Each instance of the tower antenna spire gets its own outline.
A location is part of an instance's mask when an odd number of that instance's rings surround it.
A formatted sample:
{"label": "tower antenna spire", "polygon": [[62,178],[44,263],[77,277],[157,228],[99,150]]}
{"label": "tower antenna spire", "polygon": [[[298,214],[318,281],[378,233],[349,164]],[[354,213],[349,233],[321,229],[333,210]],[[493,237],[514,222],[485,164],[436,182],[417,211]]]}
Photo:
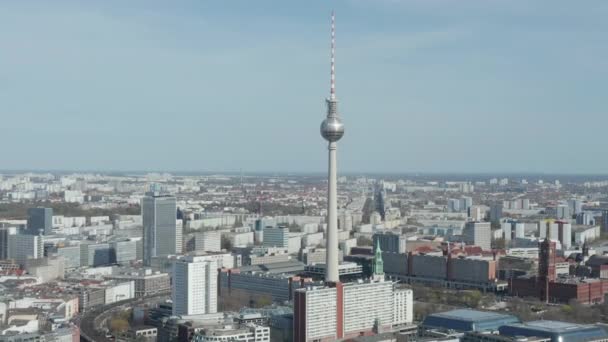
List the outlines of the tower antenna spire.
{"label": "tower antenna spire", "polygon": [[335,14],[333,10],[332,9],[331,18],[331,75],[330,96],[330,100],[335,100]]}

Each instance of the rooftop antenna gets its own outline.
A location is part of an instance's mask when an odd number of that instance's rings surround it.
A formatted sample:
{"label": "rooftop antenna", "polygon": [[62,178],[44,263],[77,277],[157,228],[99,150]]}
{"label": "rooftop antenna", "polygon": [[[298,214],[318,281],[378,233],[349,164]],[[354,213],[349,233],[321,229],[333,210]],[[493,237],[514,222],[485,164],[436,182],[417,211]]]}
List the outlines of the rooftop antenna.
{"label": "rooftop antenna", "polygon": [[333,10],[332,9],[331,18],[331,75],[330,80],[331,78],[330,91],[330,100],[335,100],[335,15]]}

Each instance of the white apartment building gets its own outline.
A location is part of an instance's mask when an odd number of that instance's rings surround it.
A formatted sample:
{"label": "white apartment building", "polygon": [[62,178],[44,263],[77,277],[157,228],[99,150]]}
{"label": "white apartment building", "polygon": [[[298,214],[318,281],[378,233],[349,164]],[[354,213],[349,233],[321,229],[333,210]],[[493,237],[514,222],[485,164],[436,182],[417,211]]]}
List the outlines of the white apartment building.
{"label": "white apartment building", "polygon": [[173,265],[173,281],[172,288],[173,310],[173,315],[181,316],[209,314],[217,312],[217,272],[218,266],[217,259],[206,256],[187,256],[183,258],[176,260]]}
{"label": "white apartment building", "polygon": [[294,341],[298,342],[321,341],[330,341],[340,339],[352,338],[371,331],[377,326],[382,329],[390,329],[396,326],[411,323],[413,319],[413,294],[411,289],[403,288],[397,288],[395,283],[381,280],[376,282],[338,283],[333,287],[310,287],[296,290],[294,298]]}

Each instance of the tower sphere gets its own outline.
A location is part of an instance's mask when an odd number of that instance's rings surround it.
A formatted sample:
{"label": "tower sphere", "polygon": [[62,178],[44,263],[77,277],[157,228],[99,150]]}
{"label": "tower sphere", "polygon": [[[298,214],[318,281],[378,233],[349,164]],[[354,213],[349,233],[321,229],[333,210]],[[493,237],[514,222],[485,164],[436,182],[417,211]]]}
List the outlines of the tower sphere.
{"label": "tower sphere", "polygon": [[329,142],[335,142],[341,139],[344,134],[344,125],[338,117],[327,117],[322,123],[320,129],[321,135]]}

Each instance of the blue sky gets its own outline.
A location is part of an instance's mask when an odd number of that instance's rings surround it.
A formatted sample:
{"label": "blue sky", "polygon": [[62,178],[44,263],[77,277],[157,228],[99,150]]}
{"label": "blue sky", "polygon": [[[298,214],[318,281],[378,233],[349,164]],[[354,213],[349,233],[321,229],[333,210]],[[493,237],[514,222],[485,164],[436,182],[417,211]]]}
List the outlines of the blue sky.
{"label": "blue sky", "polygon": [[0,169],[159,170],[209,171],[325,171],[327,150],[318,130],[325,114],[324,101],[329,89],[329,14],[335,7],[337,20],[337,93],[347,132],[339,145],[339,171],[355,172],[511,172],[608,173],[606,150],[608,59],[608,2],[603,0],[571,1],[478,0],[208,1],[2,1],[0,5],[0,127],[2,131]]}

